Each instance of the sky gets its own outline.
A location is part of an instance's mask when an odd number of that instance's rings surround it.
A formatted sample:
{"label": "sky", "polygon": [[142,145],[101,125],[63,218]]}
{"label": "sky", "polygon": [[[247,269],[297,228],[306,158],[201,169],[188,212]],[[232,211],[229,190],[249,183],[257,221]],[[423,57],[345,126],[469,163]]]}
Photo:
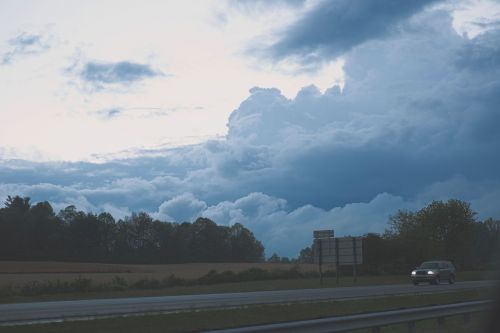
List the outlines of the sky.
{"label": "sky", "polygon": [[266,246],[266,253],[294,256],[311,242],[314,229],[334,229],[338,235],[360,235],[370,232],[384,232],[388,218],[399,210],[417,210],[433,200],[461,199],[470,202],[480,218],[500,218],[500,130],[500,2],[492,0],[437,0],[413,1],[313,0],[97,1],[0,1],[0,199],[17,194],[31,197],[33,201],[48,200],[57,210],[72,204],[85,211],[112,213],[117,219],[142,210],[163,221],[192,221],[203,215],[224,226],[243,222]]}

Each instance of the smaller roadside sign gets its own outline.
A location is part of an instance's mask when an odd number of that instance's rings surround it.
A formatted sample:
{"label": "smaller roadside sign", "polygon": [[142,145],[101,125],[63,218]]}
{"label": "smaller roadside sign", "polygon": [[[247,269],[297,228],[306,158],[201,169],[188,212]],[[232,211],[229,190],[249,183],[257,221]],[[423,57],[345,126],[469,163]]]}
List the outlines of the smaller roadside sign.
{"label": "smaller roadside sign", "polygon": [[313,233],[313,235],[315,239],[328,238],[333,238],[334,236],[334,230],[315,230]]}

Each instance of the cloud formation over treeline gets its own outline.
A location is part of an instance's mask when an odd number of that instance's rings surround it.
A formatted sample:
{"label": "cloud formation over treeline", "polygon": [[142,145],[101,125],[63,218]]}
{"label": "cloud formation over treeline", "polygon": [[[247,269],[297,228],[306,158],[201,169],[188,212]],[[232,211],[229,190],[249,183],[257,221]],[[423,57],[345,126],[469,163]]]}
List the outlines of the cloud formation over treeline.
{"label": "cloud formation over treeline", "polygon": [[[452,27],[450,14],[445,11],[424,9],[428,1],[419,5],[404,4],[389,17],[373,17],[376,28],[383,19],[399,27],[389,32],[367,27],[373,34],[354,29],[350,42],[335,35],[335,29],[346,29],[365,12],[359,8],[339,27],[322,26],[326,34],[324,39],[310,46],[294,42],[310,33],[307,16],[287,30],[278,54],[291,55],[317,47],[325,50],[317,61],[343,53],[345,57],[345,87],[334,86],[322,93],[314,86],[304,87],[293,100],[283,96],[277,88],[251,88],[249,97],[229,116],[227,137],[195,145],[169,149],[127,160],[116,160],[101,164],[83,163],[50,163],[40,164],[22,161],[3,162],[0,166],[0,196],[19,194],[32,196],[35,201],[48,199],[58,207],[74,203],[81,209],[110,211],[119,217],[137,210],[145,210],[162,219],[181,221],[206,216],[221,224],[242,223],[252,230],[264,243],[268,252],[278,251],[281,255],[295,255],[300,248],[310,245],[313,230],[317,228],[335,228],[339,234],[360,234],[372,231],[383,231],[388,217],[399,209],[417,209],[434,199],[458,198],[470,201],[481,217],[500,217],[500,178],[496,167],[500,161],[499,109],[500,95],[500,29],[492,29],[472,39],[458,35]],[[321,12],[324,20],[337,17],[337,6]]]}

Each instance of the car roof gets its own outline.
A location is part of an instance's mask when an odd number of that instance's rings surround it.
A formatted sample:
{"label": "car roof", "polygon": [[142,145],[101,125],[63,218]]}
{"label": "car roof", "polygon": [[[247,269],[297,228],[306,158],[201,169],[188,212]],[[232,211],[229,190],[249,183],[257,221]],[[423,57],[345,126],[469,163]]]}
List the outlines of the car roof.
{"label": "car roof", "polygon": [[433,260],[429,261],[422,262],[424,263],[443,263],[443,262],[447,263],[451,263],[451,261],[445,260]]}

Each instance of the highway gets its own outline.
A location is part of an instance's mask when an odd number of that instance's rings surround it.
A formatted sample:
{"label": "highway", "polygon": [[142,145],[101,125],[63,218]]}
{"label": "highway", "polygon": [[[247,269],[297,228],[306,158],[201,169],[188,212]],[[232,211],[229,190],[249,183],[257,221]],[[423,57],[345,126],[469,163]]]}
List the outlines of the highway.
{"label": "highway", "polygon": [[469,281],[467,282],[459,282],[453,285],[443,284],[437,286],[431,285],[414,286],[410,284],[363,286],[313,289],[305,289],[235,293],[228,293],[193,295],[148,297],[120,298],[41,302],[0,304],[0,326],[5,326],[49,322],[56,322],[64,320],[77,320],[149,313],[157,313],[195,310],[213,308],[235,307],[248,305],[282,303],[305,302],[362,298],[447,292],[491,287],[496,284],[491,281]]}

